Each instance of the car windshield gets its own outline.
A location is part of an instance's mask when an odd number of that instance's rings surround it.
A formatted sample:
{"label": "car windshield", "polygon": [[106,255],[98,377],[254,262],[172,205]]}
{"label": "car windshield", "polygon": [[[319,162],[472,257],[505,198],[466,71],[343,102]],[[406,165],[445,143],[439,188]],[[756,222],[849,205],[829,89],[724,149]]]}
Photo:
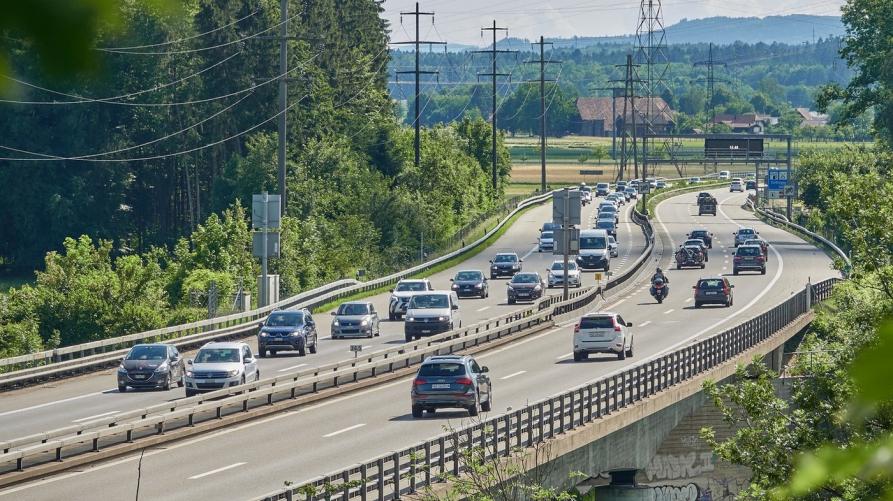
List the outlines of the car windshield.
{"label": "car windshield", "polygon": [[446,362],[440,362],[436,363],[428,363],[424,364],[420,367],[418,375],[422,377],[438,377],[461,376],[466,375],[465,367],[462,363]]}
{"label": "car windshield", "polygon": [[401,282],[397,284],[396,291],[422,291],[427,290],[425,282]]}
{"label": "car windshield", "polygon": [[559,223],[549,222],[548,223],[544,223],[543,227],[543,231],[548,231],[556,229],[560,227]]}
{"label": "car windshield", "polygon": [[478,281],[483,279],[482,273],[478,271],[461,271],[457,273],[455,280],[458,281]]}
{"label": "car windshield", "polygon": [[495,257],[494,262],[499,263],[510,263],[515,262],[519,259],[514,255],[504,254],[500,254]]}
{"label": "car windshield", "polygon": [[601,207],[600,208],[599,213],[612,213],[616,212],[616,207],[612,205],[605,205]]}
{"label": "car windshield", "polygon": [[707,231],[705,230],[695,230],[697,231],[693,231],[691,234],[692,237],[696,237],[707,236]]}
{"label": "car windshield", "polygon": [[596,227],[600,229],[610,229],[614,228],[614,223],[613,221],[605,220],[598,220],[597,223]]}
{"label": "car windshield", "polygon": [[744,256],[755,256],[763,254],[760,248],[753,246],[755,247],[739,247],[737,250],[737,255]]}
{"label": "car windshield", "polygon": [[597,236],[591,237],[580,237],[580,249],[605,249],[607,243],[605,237]]}
{"label": "car windshield", "polygon": [[750,229],[741,229],[740,231],[739,229],[738,235],[752,235],[754,234],[754,230]]}
{"label": "car windshield", "polygon": [[273,313],[268,318],[265,325],[271,327],[291,327],[303,325],[303,313]]}
{"label": "car windshield", "polygon": [[551,231],[545,231],[541,234],[541,238],[546,239],[552,239],[553,237],[553,232]]}
{"label": "car windshield", "polygon": [[606,329],[614,327],[614,322],[612,317],[608,316],[600,316],[596,317],[584,317],[581,319],[580,326],[581,329]]}
{"label": "car windshield", "polygon": [[444,294],[421,294],[413,296],[409,304],[409,308],[414,309],[424,309],[447,308],[449,304],[448,296]]}
{"label": "car windshield", "polygon": [[762,240],[754,239],[749,239],[744,242],[745,245],[760,245],[760,247],[763,243],[763,241]]}
{"label": "car windshield", "polygon": [[512,278],[511,283],[536,283],[539,281],[537,276],[534,274],[520,273],[522,274],[517,274]]}
{"label": "car windshield", "polygon": [[365,315],[369,313],[369,307],[367,304],[359,303],[345,303],[340,306],[337,312],[338,315]]}
{"label": "car windshield", "polygon": [[687,246],[693,245],[695,246],[699,246],[703,244],[703,241],[699,239],[690,239],[685,242],[686,247]]}
{"label": "car windshield", "polygon": [[[557,261],[552,264],[551,270],[562,270],[564,269],[563,262],[559,261]],[[568,262],[568,270],[572,271],[577,269],[576,263],[572,262]]]}
{"label": "car windshield", "polygon": [[721,279],[703,279],[698,284],[698,289],[710,289],[721,288],[723,287],[723,283]]}
{"label": "car windshield", "polygon": [[599,183],[598,185],[597,183],[597,188],[607,188],[609,187],[608,183]]}
{"label": "car windshield", "polygon": [[240,361],[238,348],[208,348],[199,350],[193,363],[227,363],[238,362]]}
{"label": "car windshield", "polygon": [[126,360],[162,360],[166,358],[167,348],[166,346],[135,346],[130,351],[126,357]]}

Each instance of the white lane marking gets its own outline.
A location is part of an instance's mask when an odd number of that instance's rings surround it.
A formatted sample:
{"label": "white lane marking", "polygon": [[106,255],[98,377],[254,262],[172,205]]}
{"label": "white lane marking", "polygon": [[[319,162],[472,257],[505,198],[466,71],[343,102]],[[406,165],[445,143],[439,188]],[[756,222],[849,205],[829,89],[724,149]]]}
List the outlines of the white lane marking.
{"label": "white lane marking", "polygon": [[538,244],[532,247],[530,251],[529,251],[521,257],[522,261],[524,259],[527,259],[530,255],[538,250]]}
{"label": "white lane marking", "polygon": [[694,299],[690,297],[688,298],[683,302],[686,302],[687,303],[692,301]]}
{"label": "white lane marking", "polygon": [[110,389],[104,391],[86,394],[68,398],[22,408],[7,411],[0,413],[0,417],[29,411],[43,408],[54,405],[68,402],[90,397],[101,395],[107,392],[113,391],[117,391],[117,389]]}
{"label": "white lane marking", "polygon": [[277,372],[283,372],[288,371],[302,367],[306,366],[307,364],[305,363],[304,363],[292,366],[277,370],[279,371]]}
{"label": "white lane marking", "polygon": [[73,423],[77,423],[94,419],[119,413],[121,411],[113,410],[115,411],[111,411],[103,413],[82,418],[74,420],[72,420]]}
{"label": "white lane marking", "polygon": [[625,297],[624,299],[621,300],[616,302],[612,305],[609,306],[604,309],[608,310],[611,310],[615,308],[626,301]]}
{"label": "white lane marking", "polygon": [[557,357],[556,356],[556,360],[560,360],[566,358],[567,358],[573,355],[573,352],[569,352],[569,353],[564,354]]}
{"label": "white lane marking", "polygon": [[324,435],[323,434],[323,438],[330,438],[350,431],[366,426],[365,422],[355,425]]}
{"label": "white lane marking", "polygon": [[477,312],[481,312],[491,308],[491,306],[485,306],[476,310]]}
{"label": "white lane marking", "polygon": [[644,322],[639,325],[640,327],[644,327],[652,323],[653,322],[649,320]]}
{"label": "white lane marking", "polygon": [[189,480],[194,480],[218,473],[238,467],[247,464],[244,462],[239,462],[223,467],[203,473],[188,477]]}
{"label": "white lane marking", "polygon": [[666,311],[665,310],[664,314],[669,314],[675,311],[675,309],[670,309]]}
{"label": "white lane marking", "polygon": [[506,380],[523,374],[527,372],[526,370],[522,370],[506,376],[499,378],[502,380]]}

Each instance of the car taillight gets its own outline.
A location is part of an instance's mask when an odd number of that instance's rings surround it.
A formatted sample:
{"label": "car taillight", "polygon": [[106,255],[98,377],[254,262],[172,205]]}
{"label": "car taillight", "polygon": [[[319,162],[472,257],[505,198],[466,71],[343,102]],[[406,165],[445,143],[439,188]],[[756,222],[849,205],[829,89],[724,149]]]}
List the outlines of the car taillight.
{"label": "car taillight", "polygon": [[458,384],[465,385],[472,385],[473,381],[469,378],[465,377],[456,380],[457,385]]}
{"label": "car taillight", "polygon": [[737,262],[742,260],[742,257],[740,256],[735,256],[733,260]]}
{"label": "car taillight", "polygon": [[614,324],[614,331],[617,332],[621,332],[621,326],[615,322],[617,321],[615,319]]}
{"label": "car taillight", "polygon": [[759,256],[757,256],[757,261],[762,262],[764,259],[765,258],[761,255]]}
{"label": "car taillight", "polygon": [[413,383],[415,387],[416,386],[427,384],[427,381],[423,379],[415,379]]}
{"label": "car taillight", "polygon": [[576,324],[574,327],[574,333],[578,333],[580,330],[580,324]]}

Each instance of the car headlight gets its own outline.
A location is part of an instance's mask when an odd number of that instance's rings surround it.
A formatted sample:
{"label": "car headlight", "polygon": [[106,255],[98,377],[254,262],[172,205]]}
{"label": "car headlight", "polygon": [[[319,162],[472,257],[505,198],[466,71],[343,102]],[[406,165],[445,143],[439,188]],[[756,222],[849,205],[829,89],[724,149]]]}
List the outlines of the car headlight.
{"label": "car headlight", "polygon": [[407,323],[408,322],[413,322],[415,321],[415,317],[410,317],[412,316],[406,318]]}
{"label": "car headlight", "polygon": [[291,338],[292,337],[295,337],[303,335],[303,331],[301,328],[290,333]]}
{"label": "car headlight", "polygon": [[512,265],[513,269],[520,269],[520,264],[514,264]]}
{"label": "car headlight", "polygon": [[263,332],[260,332],[260,337],[267,337],[269,333],[261,331]]}
{"label": "car headlight", "polygon": [[492,265],[491,268],[493,270],[497,270],[498,268],[498,266],[494,265]]}
{"label": "car headlight", "polygon": [[127,372],[126,368],[122,365],[120,365],[117,370],[118,373],[121,374],[126,374]]}
{"label": "car headlight", "polygon": [[155,372],[162,373],[167,372],[169,371],[169,367],[166,362],[163,364],[158,366],[155,370]]}
{"label": "car headlight", "polygon": [[510,285],[508,285],[507,288],[508,291],[512,291],[514,290],[512,286]]}
{"label": "car headlight", "polygon": [[238,369],[234,369],[227,372],[228,377],[233,377],[237,376],[240,372],[240,370]]}
{"label": "car headlight", "polygon": [[455,284],[455,283],[450,287],[453,289],[457,289],[459,288],[458,284]]}
{"label": "car headlight", "polygon": [[186,377],[192,377],[193,375],[193,371],[191,370],[187,370],[185,373]]}
{"label": "car headlight", "polygon": [[443,322],[447,320],[447,317],[443,316],[439,316],[438,319],[438,321]]}
{"label": "car headlight", "polygon": [[338,319],[334,319],[332,323],[332,325],[336,327],[340,325]]}
{"label": "car headlight", "polygon": [[482,283],[477,283],[479,284],[475,284],[475,288],[480,289],[484,286],[483,285]]}
{"label": "car headlight", "polygon": [[540,285],[536,285],[534,288],[534,291],[539,291],[541,290],[541,286]]}
{"label": "car headlight", "polygon": [[367,319],[365,319],[361,321],[361,326],[365,326],[369,325],[369,320]]}

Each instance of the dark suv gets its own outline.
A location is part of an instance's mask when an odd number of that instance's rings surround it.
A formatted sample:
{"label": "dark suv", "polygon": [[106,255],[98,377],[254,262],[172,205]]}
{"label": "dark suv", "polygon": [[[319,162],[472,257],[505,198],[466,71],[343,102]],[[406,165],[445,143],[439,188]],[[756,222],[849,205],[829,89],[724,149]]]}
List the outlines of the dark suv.
{"label": "dark suv", "polygon": [[300,356],[305,356],[307,350],[312,354],[317,352],[318,335],[315,323],[309,310],[303,309],[301,310],[276,311],[270,314],[260,326],[260,330],[258,334],[258,353],[261,358],[266,357],[268,350],[273,357],[280,351],[297,351]]}
{"label": "dark suv", "polygon": [[422,363],[413,382],[411,393],[412,409],[412,416],[416,418],[422,417],[423,412],[433,413],[440,408],[466,408],[470,416],[477,416],[479,409],[487,413],[492,407],[492,392],[490,379],[487,375],[488,370],[486,366],[482,367],[470,356],[447,355],[447,356],[431,356]]}
{"label": "dark suv", "polygon": [[740,271],[747,270],[753,270],[758,271],[762,274],[766,274],[766,262],[761,245],[740,245],[736,250],[733,260],[733,274],[738,275]]}
{"label": "dark suv", "polygon": [[712,249],[712,238],[713,234],[705,229],[701,229],[697,230],[694,230],[686,236],[690,239],[699,239],[703,240],[706,245],[708,249]]}
{"label": "dark suv", "polygon": [[514,274],[520,272],[522,268],[522,264],[523,260],[514,252],[506,252],[504,253],[498,253],[490,263],[490,279],[495,279],[500,276],[514,276]]}
{"label": "dark suv", "polygon": [[694,292],[694,304],[695,308],[699,308],[705,304],[720,304],[729,307],[733,305],[733,297],[732,288],[734,288],[725,277],[711,277],[709,278],[702,278],[698,281],[697,285],[693,286]]}

